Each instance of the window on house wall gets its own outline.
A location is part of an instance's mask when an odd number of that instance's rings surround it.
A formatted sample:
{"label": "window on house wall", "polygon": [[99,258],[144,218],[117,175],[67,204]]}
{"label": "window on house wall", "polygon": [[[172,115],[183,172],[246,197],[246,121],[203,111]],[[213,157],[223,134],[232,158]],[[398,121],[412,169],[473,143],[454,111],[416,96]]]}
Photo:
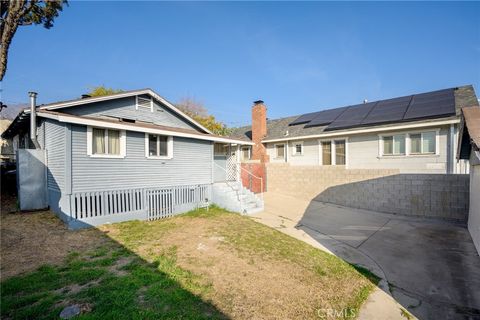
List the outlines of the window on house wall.
{"label": "window on house wall", "polygon": [[147,158],[171,158],[173,154],[173,138],[170,136],[150,134],[146,134],[146,142]]}
{"label": "window on house wall", "polygon": [[345,165],[346,163],[346,155],[345,150],[346,152],[345,144],[345,140],[335,140],[335,160],[336,158],[335,164],[338,165]]}
{"label": "window on house wall", "polygon": [[404,155],[405,153],[405,134],[400,134],[402,135],[383,136],[382,141],[383,139],[383,155]]}
{"label": "window on house wall", "polygon": [[251,156],[250,147],[242,147],[242,160],[250,160]]}
{"label": "window on house wall", "polygon": [[321,142],[322,152],[322,164],[325,165],[331,165],[332,163],[331,154],[332,156],[331,147],[331,141],[323,141]]}
{"label": "window on house wall", "polygon": [[303,155],[303,142],[295,142],[294,144],[293,151],[293,155]]}
{"label": "window on house wall", "polygon": [[277,144],[279,145],[275,145],[276,154],[276,158],[285,158],[285,145],[283,144]]}
{"label": "window on house wall", "polygon": [[410,154],[432,154],[436,152],[436,132],[432,131],[431,132],[427,132],[412,134],[409,135],[410,139]]}
{"label": "window on house wall", "polygon": [[125,136],[125,132],[120,130],[101,128],[96,128],[88,127],[87,130],[88,143],[87,146],[87,153],[92,156],[102,156],[121,157],[125,156],[126,142]]}
{"label": "window on house wall", "polygon": [[214,155],[217,156],[225,156],[227,155],[228,147],[227,145],[223,144],[215,143],[214,146]]}

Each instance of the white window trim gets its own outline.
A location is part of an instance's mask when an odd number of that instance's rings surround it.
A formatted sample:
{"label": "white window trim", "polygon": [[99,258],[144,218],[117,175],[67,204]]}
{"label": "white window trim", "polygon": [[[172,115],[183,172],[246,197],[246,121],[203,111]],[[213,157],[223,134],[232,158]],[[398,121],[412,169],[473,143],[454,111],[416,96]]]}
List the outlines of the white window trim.
{"label": "white window trim", "polygon": [[[286,155],[288,150],[287,145],[287,143],[277,143],[279,144],[274,144],[274,155],[275,155],[274,159],[278,160],[282,159],[286,162],[287,160]],[[277,151],[277,146],[283,146],[284,148],[284,155],[283,157],[279,157]]]}
{"label": "white window trim", "polygon": [[[304,154],[304,142],[302,141],[294,141],[293,144],[293,148],[292,155],[295,156],[303,156]],[[296,147],[297,145],[301,145],[301,152],[299,153],[297,153]]]}
{"label": "white window trim", "polygon": [[[87,155],[92,158],[114,158],[112,159],[119,158],[126,158],[126,130],[121,130],[98,127],[87,126]],[[93,128],[96,128],[105,130],[105,138],[108,134],[108,130],[115,130],[120,131],[120,155],[106,154],[93,154],[92,150],[93,148],[92,146]],[[108,149],[108,140],[106,137],[106,149]]]}
{"label": "white window trim", "polygon": [[[251,147],[249,146],[245,146],[241,147],[241,156],[242,160],[250,160],[251,158]],[[246,147],[248,150],[248,159],[243,158],[243,152]]]}
{"label": "white window trim", "polygon": [[[378,134],[379,139],[378,140],[379,145],[378,152],[378,158],[403,158],[407,157],[411,158],[418,157],[435,157],[440,155],[440,128],[436,128],[428,129],[426,128],[422,130],[417,130],[405,132],[391,132],[386,133]],[[411,153],[411,144],[410,135],[426,133],[427,132],[435,132],[435,153]],[[383,155],[383,137],[390,136],[399,135],[403,134],[405,135],[405,154]]]}
{"label": "white window trim", "polygon": [[[318,139],[318,147],[319,165],[328,167],[329,166],[336,166],[336,152],[335,141],[342,140],[346,141],[345,142],[345,168],[348,168],[349,162],[349,144],[348,137],[333,137],[335,138],[323,139]],[[322,142],[330,142],[331,144],[331,164],[329,165],[323,165],[323,161]]]}
{"label": "white window trim", "polygon": [[[380,149],[379,153],[380,157],[390,158],[395,157],[403,157],[407,155],[408,155],[409,136],[407,133],[390,133],[386,134],[380,134],[379,137],[379,143]],[[397,135],[401,135],[405,136],[405,153],[393,154],[395,153],[389,154],[384,154],[384,138],[387,137],[392,137],[392,143],[394,143],[394,136],[399,136]]]}
{"label": "white window trim", "polygon": [[[139,108],[143,109],[147,109],[144,107],[139,106],[138,99],[139,96],[137,94],[135,97],[135,106],[136,110],[139,110]],[[152,112],[154,111],[153,104],[153,99],[150,95],[150,111]]]}
{"label": "white window trim", "polygon": [[[167,136],[167,156],[150,156],[149,153],[149,135],[160,136],[157,134],[153,134],[145,133],[145,157],[148,159],[159,159],[164,160],[169,159],[173,159],[173,136]],[[158,144],[159,140],[157,138],[157,148],[159,148]]]}

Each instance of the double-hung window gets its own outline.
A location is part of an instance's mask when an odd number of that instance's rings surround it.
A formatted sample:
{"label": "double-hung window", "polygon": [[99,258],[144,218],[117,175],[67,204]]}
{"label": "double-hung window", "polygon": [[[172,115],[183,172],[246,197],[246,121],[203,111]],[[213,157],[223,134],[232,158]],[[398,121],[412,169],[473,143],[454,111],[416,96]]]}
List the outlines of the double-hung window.
{"label": "double-hung window", "polygon": [[146,154],[146,158],[155,158],[168,159],[173,157],[173,138],[170,136],[151,134],[146,134],[145,140]]}
{"label": "double-hung window", "polygon": [[426,132],[411,134],[409,135],[410,139],[410,154],[435,154],[436,150],[436,131],[429,131],[431,132]]}
{"label": "double-hung window", "polygon": [[435,155],[437,152],[437,139],[438,131],[427,131],[423,132],[418,132],[397,134],[385,135],[379,135],[379,156],[403,156],[428,155]]}
{"label": "double-hung window", "polygon": [[125,131],[112,129],[103,128],[87,127],[87,151],[88,155],[95,157],[125,157],[125,152],[126,146]]}
{"label": "double-hung window", "polygon": [[405,134],[401,134],[399,135],[383,136],[382,139],[383,152],[381,153],[385,156],[405,155],[405,144],[406,138]]}

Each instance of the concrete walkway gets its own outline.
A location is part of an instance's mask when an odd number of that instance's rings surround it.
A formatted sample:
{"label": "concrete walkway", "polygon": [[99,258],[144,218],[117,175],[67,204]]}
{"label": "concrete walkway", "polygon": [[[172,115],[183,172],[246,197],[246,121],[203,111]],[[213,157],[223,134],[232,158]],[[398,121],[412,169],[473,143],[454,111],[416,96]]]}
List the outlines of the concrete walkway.
{"label": "concrete walkway", "polygon": [[405,309],[420,319],[480,319],[480,260],[465,226],[444,222],[385,214],[370,211],[341,207],[313,201],[311,202],[280,194],[268,193],[265,196],[265,211],[252,217],[260,222],[308,243],[315,247],[336,255],[347,261],[367,268],[383,279],[378,288],[372,293],[361,309],[359,319],[405,319]]}

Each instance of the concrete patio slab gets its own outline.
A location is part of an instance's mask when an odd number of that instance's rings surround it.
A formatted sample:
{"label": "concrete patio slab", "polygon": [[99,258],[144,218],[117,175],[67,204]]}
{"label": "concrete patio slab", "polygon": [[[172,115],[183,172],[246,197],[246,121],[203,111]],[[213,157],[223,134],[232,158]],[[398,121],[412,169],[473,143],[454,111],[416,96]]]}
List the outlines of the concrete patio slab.
{"label": "concrete patio slab", "polygon": [[376,290],[362,307],[359,319],[405,319],[401,309],[407,310],[420,319],[480,319],[480,258],[474,247],[467,229],[462,225],[438,220],[415,218],[342,207],[314,201],[311,202],[280,194],[267,193],[265,197],[265,212],[253,216],[259,221],[351,262],[365,267],[384,279],[379,286],[382,290]]}

